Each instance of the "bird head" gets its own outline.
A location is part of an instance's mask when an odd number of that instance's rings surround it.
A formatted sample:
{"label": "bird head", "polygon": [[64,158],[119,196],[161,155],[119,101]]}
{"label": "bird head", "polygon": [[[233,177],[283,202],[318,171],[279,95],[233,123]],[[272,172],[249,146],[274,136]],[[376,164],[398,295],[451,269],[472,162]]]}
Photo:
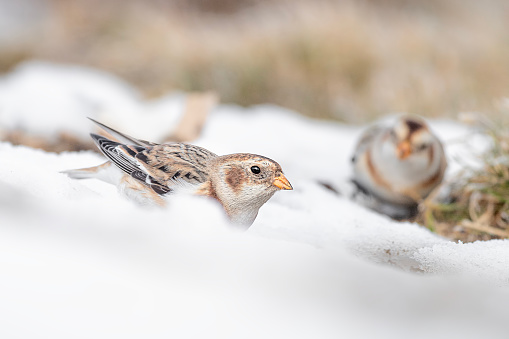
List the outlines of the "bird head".
{"label": "bird head", "polygon": [[290,183],[283,173],[280,165],[273,160],[262,156],[251,154],[233,154],[216,158],[213,165],[216,169],[213,172],[211,179],[218,199],[223,205],[234,222],[237,219],[242,219],[240,223],[252,223],[260,207],[271,198],[274,193],[280,190],[291,190],[293,189]]}
{"label": "bird head", "polygon": [[396,155],[400,160],[404,160],[412,155],[421,153],[429,149],[433,143],[433,137],[426,123],[422,118],[415,116],[401,116],[396,122],[390,131],[390,137],[395,146]]}

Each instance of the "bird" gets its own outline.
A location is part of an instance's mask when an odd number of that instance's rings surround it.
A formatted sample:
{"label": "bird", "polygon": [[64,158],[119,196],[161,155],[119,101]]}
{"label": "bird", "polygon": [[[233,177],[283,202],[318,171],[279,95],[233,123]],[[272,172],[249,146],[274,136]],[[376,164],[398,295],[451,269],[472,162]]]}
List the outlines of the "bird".
{"label": "bird", "polygon": [[424,199],[442,182],[447,165],[444,149],[441,142],[433,133],[424,119],[415,115],[401,115],[388,124],[381,122],[376,123],[361,134],[352,158],[353,174],[353,182],[357,187],[359,191],[372,198],[371,207],[379,212],[385,213],[395,219],[408,219],[414,217],[418,211],[418,204]]}
{"label": "bird", "polygon": [[183,191],[216,199],[221,204],[232,223],[249,227],[256,218],[259,210],[278,190],[293,190],[292,186],[277,162],[265,156],[246,153],[238,153],[220,156],[204,148],[186,143],[170,143],[160,144],[134,138],[89,118],[106,132],[109,137],[102,136],[94,133],[90,134],[97,147],[108,160],[103,164],[93,167],[63,171],[63,173],[74,179],[83,179],[94,178],[115,185],[121,195],[141,205],[154,205],[165,206],[170,195]]}

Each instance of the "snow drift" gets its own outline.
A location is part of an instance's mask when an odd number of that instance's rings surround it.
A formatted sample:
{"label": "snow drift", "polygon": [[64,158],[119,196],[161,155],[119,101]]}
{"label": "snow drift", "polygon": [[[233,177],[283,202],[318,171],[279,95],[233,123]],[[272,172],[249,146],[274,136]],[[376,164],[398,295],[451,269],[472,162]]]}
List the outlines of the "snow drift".
{"label": "snow drift", "polygon": [[[213,111],[197,144],[220,154],[247,152],[262,154],[278,161],[296,190],[277,193],[262,209],[252,228],[244,232],[229,225],[219,205],[204,197],[174,196],[168,209],[142,209],[118,196],[114,187],[95,180],[75,181],[58,172],[62,170],[97,165],[104,159],[94,152],[55,154],[0,142],[0,292],[1,337],[33,338],[148,337],[314,338],[407,337],[505,337],[505,308],[509,301],[509,241],[492,241],[469,244],[456,243],[440,237],[415,224],[394,222],[349,200],[349,158],[361,127],[311,120],[275,106],[261,106],[247,109],[222,105]],[[137,137],[155,141],[174,126],[182,110],[182,96],[170,96],[153,101],[143,101],[135,91],[114,77],[92,70],[30,62],[0,80],[0,129],[17,128],[49,137],[64,129],[86,139],[93,125],[84,118],[92,116]],[[470,132],[464,127],[449,121],[432,121],[431,126],[445,142],[453,173],[459,166],[453,155],[462,154],[461,146],[446,143]],[[321,181],[336,187],[340,195],[325,188]]]}

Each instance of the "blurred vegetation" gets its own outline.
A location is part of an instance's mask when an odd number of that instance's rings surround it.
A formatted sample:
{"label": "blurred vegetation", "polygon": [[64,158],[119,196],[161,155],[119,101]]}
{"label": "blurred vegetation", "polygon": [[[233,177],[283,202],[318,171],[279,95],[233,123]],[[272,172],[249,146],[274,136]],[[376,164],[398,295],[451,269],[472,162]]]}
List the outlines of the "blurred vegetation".
{"label": "blurred vegetation", "polygon": [[[446,183],[442,190],[442,196],[431,196],[421,204],[421,214],[417,220],[434,231],[453,239],[467,241],[509,238],[509,120],[502,124],[497,124],[483,116],[479,116],[474,121],[481,129],[480,133],[490,140],[489,148],[481,154],[477,155],[480,167],[465,166],[464,170],[452,178],[450,183]],[[509,118],[509,103],[504,116]]]}
{"label": "blurred vegetation", "polygon": [[115,73],[140,89],[150,98],[174,90],[196,91],[209,90],[217,91],[223,102],[245,105],[275,103],[313,117],[362,123],[384,114],[403,111],[426,116],[454,116],[461,111],[487,112],[493,101],[508,95],[509,83],[509,3],[504,0],[366,0],[362,1],[304,0],[176,0],[172,1],[154,0],[139,1],[127,0],[23,0],[29,4],[38,2],[42,18],[36,26],[34,19],[26,23],[35,26],[32,35],[24,33],[17,42],[0,47],[0,71],[6,72],[22,60],[32,58],[97,67]]}

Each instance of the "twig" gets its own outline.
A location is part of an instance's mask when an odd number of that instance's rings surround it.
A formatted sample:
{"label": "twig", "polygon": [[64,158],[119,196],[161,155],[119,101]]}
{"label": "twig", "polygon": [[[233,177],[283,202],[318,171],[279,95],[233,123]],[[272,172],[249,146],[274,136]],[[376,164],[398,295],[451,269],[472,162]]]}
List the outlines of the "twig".
{"label": "twig", "polygon": [[477,222],[472,222],[468,220],[463,220],[460,224],[461,226],[478,231],[482,232],[501,237],[502,238],[509,238],[509,232],[504,231],[485,224],[475,223]]}

